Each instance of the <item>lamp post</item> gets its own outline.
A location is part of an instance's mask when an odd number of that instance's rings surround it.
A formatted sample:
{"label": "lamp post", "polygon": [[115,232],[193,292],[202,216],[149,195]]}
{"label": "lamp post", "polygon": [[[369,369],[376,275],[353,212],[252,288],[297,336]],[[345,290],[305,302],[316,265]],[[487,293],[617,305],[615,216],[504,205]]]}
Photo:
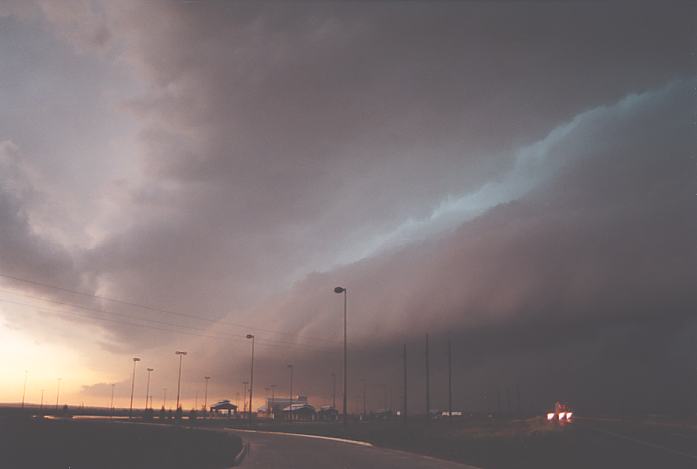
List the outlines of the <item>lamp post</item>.
{"label": "lamp post", "polygon": [[155,370],[152,368],[147,368],[147,376],[146,395],[146,401],[145,410],[147,411],[148,407],[149,408],[148,404],[149,396],[149,390],[150,384],[151,372]]}
{"label": "lamp post", "polygon": [[25,370],[24,382],[23,389],[22,397],[21,408],[23,409],[25,405],[25,399],[27,380],[28,376],[28,372],[29,371]]}
{"label": "lamp post", "polygon": [[178,381],[177,394],[176,405],[176,409],[177,411],[180,407],[180,396],[181,382],[181,378],[182,364],[183,356],[187,355],[187,351],[176,351],[175,354],[179,356],[180,360],[179,361]]}
{"label": "lamp post", "polygon": [[204,378],[205,382],[204,395],[204,412],[206,412],[208,411],[207,404],[207,397],[208,387],[208,383],[211,378],[210,376],[205,376]]}
{"label": "lamp post", "polygon": [[293,411],[292,407],[293,403],[293,372],[294,366],[291,364],[289,364],[288,367],[290,371],[290,377],[289,398],[289,421],[293,421]]}
{"label": "lamp post", "polygon": [[56,412],[58,411],[59,401],[60,388],[61,380],[63,379],[59,378],[57,380],[57,387],[56,404],[55,408]]}
{"label": "lamp post", "polygon": [[343,422],[346,426],[348,422],[347,417],[347,289],[339,286],[337,286],[334,290],[335,293],[339,294],[343,293],[344,297],[344,363],[343,372],[344,376],[343,409]]}
{"label": "lamp post", "polygon": [[250,377],[249,400],[249,423],[251,427],[253,418],[252,408],[253,394],[253,384],[254,362],[254,356],[255,336],[251,334],[247,334],[246,337],[247,339],[251,339],[252,343],[251,356]]}
{"label": "lamp post", "polygon": [[40,411],[43,411],[44,392],[44,389],[41,389],[41,396],[40,407]]}
{"label": "lamp post", "polygon": [[166,407],[166,406],[167,388],[163,388],[163,401],[162,408],[165,409]]}
{"label": "lamp post", "polygon": [[132,382],[131,393],[130,401],[129,414],[129,419],[133,418],[132,417],[133,402],[135,377],[136,363],[141,360],[140,358],[136,357],[135,357],[131,360],[133,360]]}
{"label": "lamp post", "polygon": [[110,413],[111,413],[110,417],[113,418],[114,412],[114,395],[115,383],[112,383],[111,386],[111,394],[110,409]]}

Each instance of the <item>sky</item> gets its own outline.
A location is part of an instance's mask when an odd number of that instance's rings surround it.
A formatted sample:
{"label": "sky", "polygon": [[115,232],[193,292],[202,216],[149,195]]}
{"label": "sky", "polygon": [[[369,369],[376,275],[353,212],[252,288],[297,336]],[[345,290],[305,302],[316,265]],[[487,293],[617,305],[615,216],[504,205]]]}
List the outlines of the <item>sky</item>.
{"label": "sky", "polygon": [[0,402],[20,402],[26,377],[26,401],[55,401],[60,378],[60,403],[108,406],[113,383],[118,406],[129,403],[133,356],[143,359],[136,367],[136,402],[145,402],[145,368],[151,367],[153,404],[174,405],[179,349],[189,352],[183,362],[182,399],[186,407],[202,403],[204,376],[211,376],[208,400],[236,399],[249,377],[251,343],[244,335],[255,334],[255,406],[260,406],[271,383],[282,396],[288,393],[288,364],[294,364],[294,388],[318,405],[330,402],[333,372],[341,389],[343,301],[333,290],[338,284],[348,289],[350,409],[360,410],[364,381],[370,409],[401,405],[402,346],[406,344],[411,412],[425,410],[424,336],[430,339],[432,407],[447,405],[447,343],[452,343],[454,407],[479,411],[510,405],[539,410],[561,399],[588,413],[627,411],[672,412],[697,403],[696,185],[695,6],[688,2],[405,2],[31,1],[10,1],[0,4],[0,349],[10,359],[0,380]]}

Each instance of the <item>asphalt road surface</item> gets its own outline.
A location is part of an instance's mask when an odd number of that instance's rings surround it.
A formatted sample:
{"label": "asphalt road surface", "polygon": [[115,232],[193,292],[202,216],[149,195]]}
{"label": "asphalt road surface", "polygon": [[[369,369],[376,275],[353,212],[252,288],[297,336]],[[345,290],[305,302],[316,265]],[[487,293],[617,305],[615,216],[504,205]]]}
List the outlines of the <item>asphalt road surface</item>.
{"label": "asphalt road surface", "polygon": [[329,469],[428,469],[436,468],[451,469],[478,469],[471,466],[436,459],[404,452],[365,445],[328,439],[298,435],[235,430],[229,430],[238,434],[245,441],[250,442],[250,451],[242,462],[240,468],[289,469]]}

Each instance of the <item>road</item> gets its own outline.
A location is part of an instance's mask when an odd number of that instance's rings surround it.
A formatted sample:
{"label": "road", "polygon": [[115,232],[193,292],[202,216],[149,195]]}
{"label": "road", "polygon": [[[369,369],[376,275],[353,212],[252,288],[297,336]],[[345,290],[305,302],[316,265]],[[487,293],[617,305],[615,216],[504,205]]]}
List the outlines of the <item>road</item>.
{"label": "road", "polygon": [[359,469],[478,469],[471,466],[436,459],[405,452],[375,447],[371,445],[353,443],[300,435],[234,430],[228,430],[237,434],[250,444],[250,450],[240,467],[245,468],[286,469],[310,469],[314,468]]}

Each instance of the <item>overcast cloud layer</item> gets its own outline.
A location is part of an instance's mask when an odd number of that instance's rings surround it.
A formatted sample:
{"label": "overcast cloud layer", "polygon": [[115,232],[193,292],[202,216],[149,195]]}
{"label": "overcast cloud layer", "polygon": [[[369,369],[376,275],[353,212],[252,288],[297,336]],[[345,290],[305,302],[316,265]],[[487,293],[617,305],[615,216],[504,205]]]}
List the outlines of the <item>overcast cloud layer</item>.
{"label": "overcast cloud layer", "polygon": [[[0,273],[36,282],[4,279],[1,313],[7,326],[55,342],[94,329],[92,368],[120,365],[125,381],[129,356],[137,353],[168,364],[174,348],[191,350],[193,374],[214,373],[222,397],[230,397],[246,372],[248,347],[242,335],[255,331],[261,348],[258,371],[262,383],[285,380],[285,361],[295,361],[301,389],[318,399],[327,397],[329,373],[340,366],[341,299],[331,291],[338,283],[349,288],[353,384],[365,376],[375,391],[392,384],[396,403],[400,345],[406,341],[417,358],[425,332],[431,332],[436,358],[450,336],[457,356],[457,406],[491,407],[494,391],[521,384],[531,406],[562,398],[593,408],[613,409],[620,398],[629,407],[683,405],[694,385],[695,302],[694,9],[691,5],[442,3],[368,2],[345,3],[93,2],[7,2],[0,10],[0,53],[6,58],[0,95],[8,105],[0,116]],[[110,390],[106,383],[83,382],[85,396],[105,396]],[[47,288],[40,283],[128,301],[130,305]],[[441,358],[437,358],[434,379],[437,400],[443,398]],[[422,362],[412,359],[414,386],[423,389],[418,372]],[[162,365],[164,381],[174,375]]]}

